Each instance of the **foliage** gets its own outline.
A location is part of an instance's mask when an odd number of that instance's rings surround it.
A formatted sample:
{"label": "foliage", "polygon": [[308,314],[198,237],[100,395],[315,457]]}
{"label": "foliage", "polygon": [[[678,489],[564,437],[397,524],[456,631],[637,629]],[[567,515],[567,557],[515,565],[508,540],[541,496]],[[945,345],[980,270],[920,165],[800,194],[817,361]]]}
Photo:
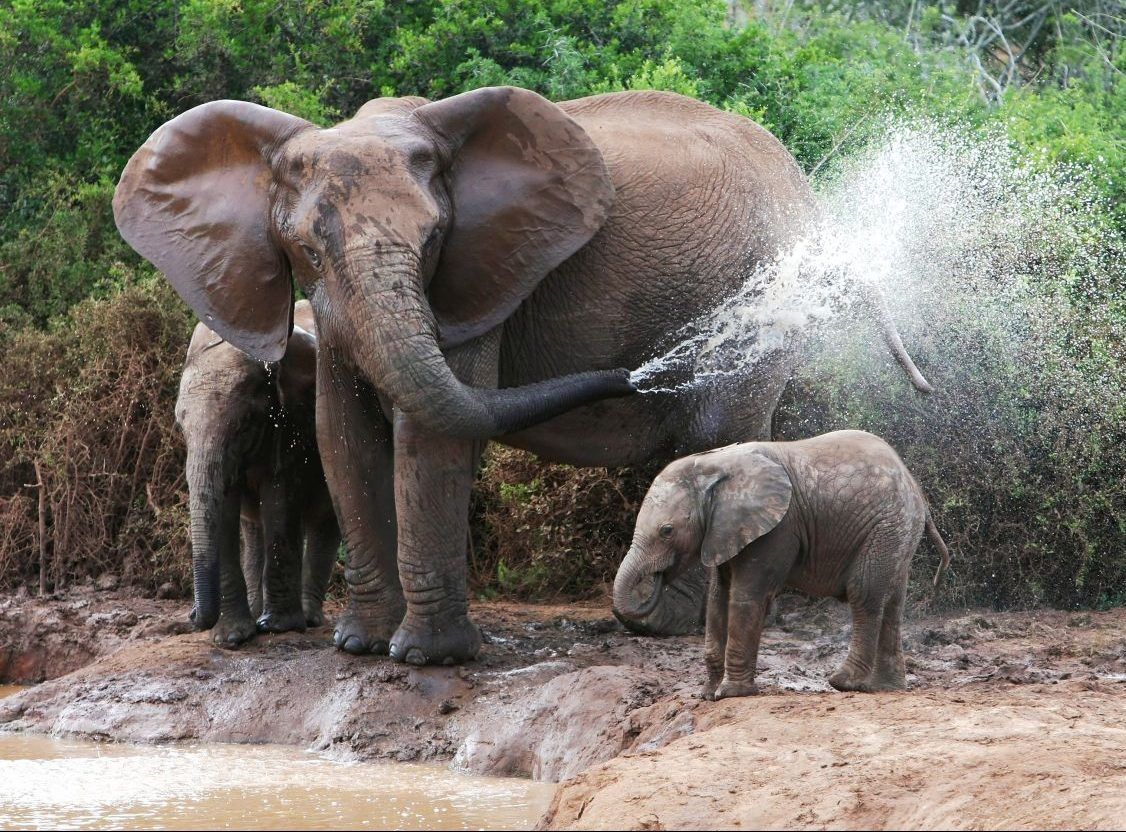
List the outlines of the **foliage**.
{"label": "foliage", "polygon": [[6,417],[0,430],[0,589],[39,583],[38,497],[43,494],[47,528],[46,569],[47,587],[59,587],[109,571],[152,590],[168,580],[183,587],[190,585],[182,444],[174,423],[173,406],[191,321],[166,282],[150,280],[122,291],[110,299],[83,301],[50,331],[0,331],[5,360],[0,369],[0,408]]}
{"label": "foliage", "polygon": [[[0,586],[33,580],[37,547],[34,461],[48,479],[54,580],[75,580],[122,560],[148,586],[184,574],[183,485],[170,418],[189,316],[116,233],[110,204],[115,181],[128,157],[158,124],[193,105],[223,97],[253,100],[328,125],[377,95],[443,96],[489,84],[512,83],[561,99],[624,89],[670,89],[756,119],[775,132],[809,173],[866,145],[878,118],[890,112],[932,115],[971,130],[1001,125],[1036,166],[1068,165],[1092,175],[1100,191],[1096,218],[1113,241],[1126,230],[1126,59],[1120,45],[1123,16],[1102,0],[1063,5],[1035,0],[933,2],[808,0],[727,4],[719,0],[77,0],[0,1],[0,442]],[[981,353],[979,370],[994,372],[996,384],[950,404],[939,423],[892,405],[880,393],[886,382],[860,353],[799,377],[779,426],[807,432],[836,425],[868,426],[891,436],[928,483],[958,550],[982,552],[972,575],[963,573],[958,599],[999,603],[1102,603],[1123,582],[1122,412],[1083,413],[1031,395],[1037,383],[1012,356]],[[540,595],[581,593],[607,579],[626,544],[648,472],[579,471],[536,464],[515,451],[493,450],[474,499],[473,576],[481,590]],[[1082,265],[1046,278],[1072,331],[1048,346],[1079,391],[1113,374],[1125,313],[1121,277],[1092,284]],[[930,367],[973,346],[953,341],[921,350]],[[998,416],[966,442],[958,420],[986,410]],[[974,473],[981,459],[993,461],[988,478]],[[957,388],[956,376],[935,379]]]}

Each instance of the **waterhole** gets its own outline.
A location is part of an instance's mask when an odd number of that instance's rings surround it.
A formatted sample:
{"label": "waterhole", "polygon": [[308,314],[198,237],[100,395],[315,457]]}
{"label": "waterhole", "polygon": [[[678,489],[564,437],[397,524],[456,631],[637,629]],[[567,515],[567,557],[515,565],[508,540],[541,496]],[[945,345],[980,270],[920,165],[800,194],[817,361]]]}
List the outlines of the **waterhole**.
{"label": "waterhole", "polygon": [[[20,734],[0,734],[0,829],[68,828],[175,829],[339,829],[516,829],[533,827],[549,803],[553,788],[550,784],[458,774],[439,764],[355,763],[333,761],[295,748],[279,746],[215,745],[143,746],[72,741]],[[0,686],[0,697],[19,689]]]}

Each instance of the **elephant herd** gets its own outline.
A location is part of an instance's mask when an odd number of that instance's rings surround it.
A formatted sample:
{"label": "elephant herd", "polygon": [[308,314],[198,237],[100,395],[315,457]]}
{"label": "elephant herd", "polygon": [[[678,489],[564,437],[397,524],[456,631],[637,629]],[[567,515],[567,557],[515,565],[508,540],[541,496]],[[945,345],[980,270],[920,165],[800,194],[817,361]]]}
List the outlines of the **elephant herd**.
{"label": "elephant herd", "polygon": [[[687,367],[657,391],[637,391],[628,371],[677,343],[685,327],[735,295],[751,269],[773,260],[807,233],[817,216],[811,190],[796,161],[770,133],[746,119],[679,95],[649,91],[621,92],[554,104],[527,89],[482,88],[436,102],[410,97],[370,100],[350,119],[327,129],[252,102],[216,101],[190,109],[157,129],[128,162],[116,190],[113,213],[123,238],[162,272],[200,319],[189,348],[176,409],[188,446],[196,626],[231,646],[261,630],[278,631],[319,623],[326,582],[341,539],[346,553],[347,606],[335,623],[334,644],[349,653],[382,653],[413,664],[466,662],[478,653],[482,637],[468,615],[466,548],[469,494],[484,445],[493,438],[548,460],[582,466],[622,466],[679,457],[738,442],[769,440],[772,414],[800,356],[792,343],[770,350],[749,370],[694,383]],[[703,565],[664,568],[658,592],[652,580],[615,583],[615,607],[640,632],[682,632],[697,625],[707,584]],[[918,389],[928,390],[880,303],[876,327]],[[912,503],[910,538],[926,515]],[[307,299],[294,304],[294,281]]]}

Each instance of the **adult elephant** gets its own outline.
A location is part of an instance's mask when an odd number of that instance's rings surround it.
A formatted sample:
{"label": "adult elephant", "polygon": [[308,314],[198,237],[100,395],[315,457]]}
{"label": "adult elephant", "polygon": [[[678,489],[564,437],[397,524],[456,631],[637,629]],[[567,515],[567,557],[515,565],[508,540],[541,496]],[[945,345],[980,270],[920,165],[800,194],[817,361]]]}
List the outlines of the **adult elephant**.
{"label": "adult elephant", "polygon": [[[418,98],[380,99],[365,104],[352,119],[327,129],[252,103],[222,100],[194,108],[160,127],[129,161],[114,196],[116,222],[126,240],[161,269],[205,323],[253,356],[270,361],[280,356],[288,332],[292,275],[311,300],[319,327],[317,436],[348,551],[349,606],[337,625],[334,641],[347,652],[384,652],[411,663],[464,661],[478,653],[481,635],[468,618],[465,551],[469,492],[483,443],[494,436],[548,459],[580,465],[625,465],[694,451],[737,440],[766,438],[770,418],[796,358],[792,349],[778,349],[730,383],[633,396],[625,371],[675,343],[683,326],[733,293],[755,265],[771,259],[803,231],[814,210],[810,188],[793,158],[772,135],[754,123],[687,98],[662,92],[624,92],[556,104],[518,88],[485,88],[433,103]],[[671,586],[649,620],[650,630],[674,630],[698,619],[703,586],[698,573],[693,585]],[[900,361],[917,374],[900,345]]]}

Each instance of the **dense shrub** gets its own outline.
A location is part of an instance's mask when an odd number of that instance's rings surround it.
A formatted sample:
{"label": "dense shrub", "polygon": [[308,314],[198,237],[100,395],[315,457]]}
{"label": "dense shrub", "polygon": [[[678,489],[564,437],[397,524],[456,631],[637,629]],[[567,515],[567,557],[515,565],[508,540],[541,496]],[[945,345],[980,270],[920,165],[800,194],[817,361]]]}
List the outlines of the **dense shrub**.
{"label": "dense shrub", "polygon": [[169,286],[162,280],[138,284],[106,300],[84,301],[51,331],[0,332],[5,360],[0,365],[0,406],[5,416],[0,432],[0,554],[0,588],[39,584],[39,491],[44,495],[47,588],[59,588],[108,571],[151,590],[168,581],[183,587],[188,574],[186,493],[184,488],[182,443],[175,427],[173,409],[180,370],[191,326],[189,315]]}

